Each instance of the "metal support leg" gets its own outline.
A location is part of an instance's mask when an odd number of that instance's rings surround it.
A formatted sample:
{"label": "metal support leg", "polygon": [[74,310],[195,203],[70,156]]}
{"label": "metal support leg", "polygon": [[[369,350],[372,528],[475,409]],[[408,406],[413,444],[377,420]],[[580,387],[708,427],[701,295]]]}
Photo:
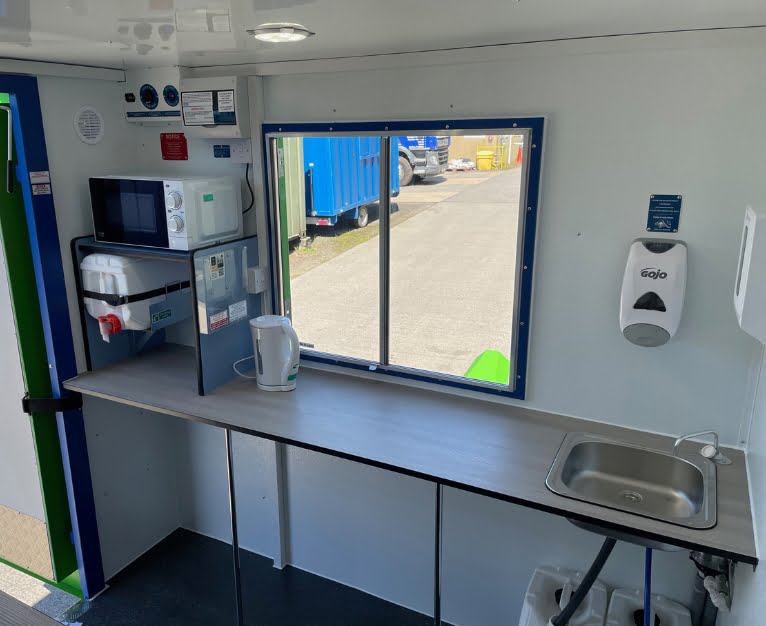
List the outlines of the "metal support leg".
{"label": "metal support leg", "polygon": [[434,569],[434,622],[435,626],[441,626],[441,571],[442,549],[442,525],[443,485],[436,483],[436,490],[435,525],[435,546]]}
{"label": "metal support leg", "polygon": [[244,622],[242,602],[241,574],[237,522],[233,462],[232,435],[230,429],[225,429],[225,436],[227,460],[228,490],[232,540],[233,564],[235,588],[237,626],[243,626]]}

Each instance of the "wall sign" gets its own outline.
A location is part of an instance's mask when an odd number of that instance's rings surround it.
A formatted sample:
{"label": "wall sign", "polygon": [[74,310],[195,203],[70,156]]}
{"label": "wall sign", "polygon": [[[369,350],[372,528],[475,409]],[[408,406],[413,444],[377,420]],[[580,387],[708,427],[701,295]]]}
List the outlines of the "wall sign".
{"label": "wall sign", "polygon": [[649,210],[646,230],[649,232],[678,232],[682,202],[682,195],[669,195],[655,194],[650,196]]}
{"label": "wall sign", "polygon": [[160,133],[160,139],[162,158],[164,160],[188,160],[188,146],[186,138],[183,133]]}
{"label": "wall sign", "polygon": [[225,125],[236,125],[236,115],[235,94],[234,90],[214,90],[212,91],[200,91],[182,92],[181,96],[183,119],[184,126]]}
{"label": "wall sign", "polygon": [[32,185],[41,184],[46,184],[50,183],[50,176],[49,171],[30,171],[29,174],[30,182]]}
{"label": "wall sign", "polygon": [[222,158],[231,159],[231,149],[230,145],[226,144],[216,144],[213,146],[214,152],[214,158]]}

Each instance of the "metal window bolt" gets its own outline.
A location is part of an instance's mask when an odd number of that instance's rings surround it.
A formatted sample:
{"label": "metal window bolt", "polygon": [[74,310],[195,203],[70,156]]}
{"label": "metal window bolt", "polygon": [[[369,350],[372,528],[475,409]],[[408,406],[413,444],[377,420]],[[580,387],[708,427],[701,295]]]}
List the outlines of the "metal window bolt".
{"label": "metal window bolt", "polygon": [[451,126],[447,125],[446,124],[445,129],[449,129],[450,127]]}
{"label": "metal window bolt", "polygon": [[526,266],[523,266],[523,269],[526,270],[528,269],[528,266],[524,265]]}
{"label": "metal window bolt", "polygon": [[523,326],[525,325],[525,322],[521,321],[523,322],[520,322],[520,325]]}
{"label": "metal window bolt", "polygon": [[529,211],[533,210],[532,209],[532,207],[530,206],[526,209]]}
{"label": "metal window bolt", "polygon": [[536,148],[537,147],[535,143],[534,145],[533,143],[532,148]]}
{"label": "metal window bolt", "polygon": [[516,128],[517,126],[516,122],[515,124],[514,122],[513,127]]}

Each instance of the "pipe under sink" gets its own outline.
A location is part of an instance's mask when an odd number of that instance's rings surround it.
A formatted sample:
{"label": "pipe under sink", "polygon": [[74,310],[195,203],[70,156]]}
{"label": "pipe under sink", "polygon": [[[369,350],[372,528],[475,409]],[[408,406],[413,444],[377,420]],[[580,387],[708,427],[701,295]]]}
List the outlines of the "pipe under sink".
{"label": "pipe under sink", "polygon": [[[562,496],[689,528],[706,529],[714,527],[717,522],[717,477],[715,463],[701,456],[676,455],[585,433],[570,433],[565,438],[556,456],[546,479],[546,485],[553,492]],[[578,521],[577,525],[602,534],[613,534],[605,528]],[[633,540],[647,546],[644,541]]]}

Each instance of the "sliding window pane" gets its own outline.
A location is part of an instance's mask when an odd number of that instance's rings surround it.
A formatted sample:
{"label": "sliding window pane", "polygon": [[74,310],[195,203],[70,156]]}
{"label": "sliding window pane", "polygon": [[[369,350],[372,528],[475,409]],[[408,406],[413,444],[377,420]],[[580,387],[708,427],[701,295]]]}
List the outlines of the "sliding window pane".
{"label": "sliding window pane", "polygon": [[376,362],[379,358],[379,255],[380,139],[376,137],[350,136],[308,137],[276,138],[279,164],[276,187],[281,215],[283,251],[286,244],[289,254],[287,267],[284,271],[285,305],[304,348],[343,357]]}
{"label": "sliding window pane", "polygon": [[[523,182],[521,162],[523,135],[488,134],[476,136],[402,138],[408,141],[420,140],[420,159],[410,167],[406,163],[399,170],[402,189],[395,200],[399,210],[392,215],[390,277],[390,363],[394,365],[503,385],[509,385],[514,358],[512,354],[515,299],[518,275],[519,227],[519,204]],[[408,180],[412,168],[415,174]]]}

